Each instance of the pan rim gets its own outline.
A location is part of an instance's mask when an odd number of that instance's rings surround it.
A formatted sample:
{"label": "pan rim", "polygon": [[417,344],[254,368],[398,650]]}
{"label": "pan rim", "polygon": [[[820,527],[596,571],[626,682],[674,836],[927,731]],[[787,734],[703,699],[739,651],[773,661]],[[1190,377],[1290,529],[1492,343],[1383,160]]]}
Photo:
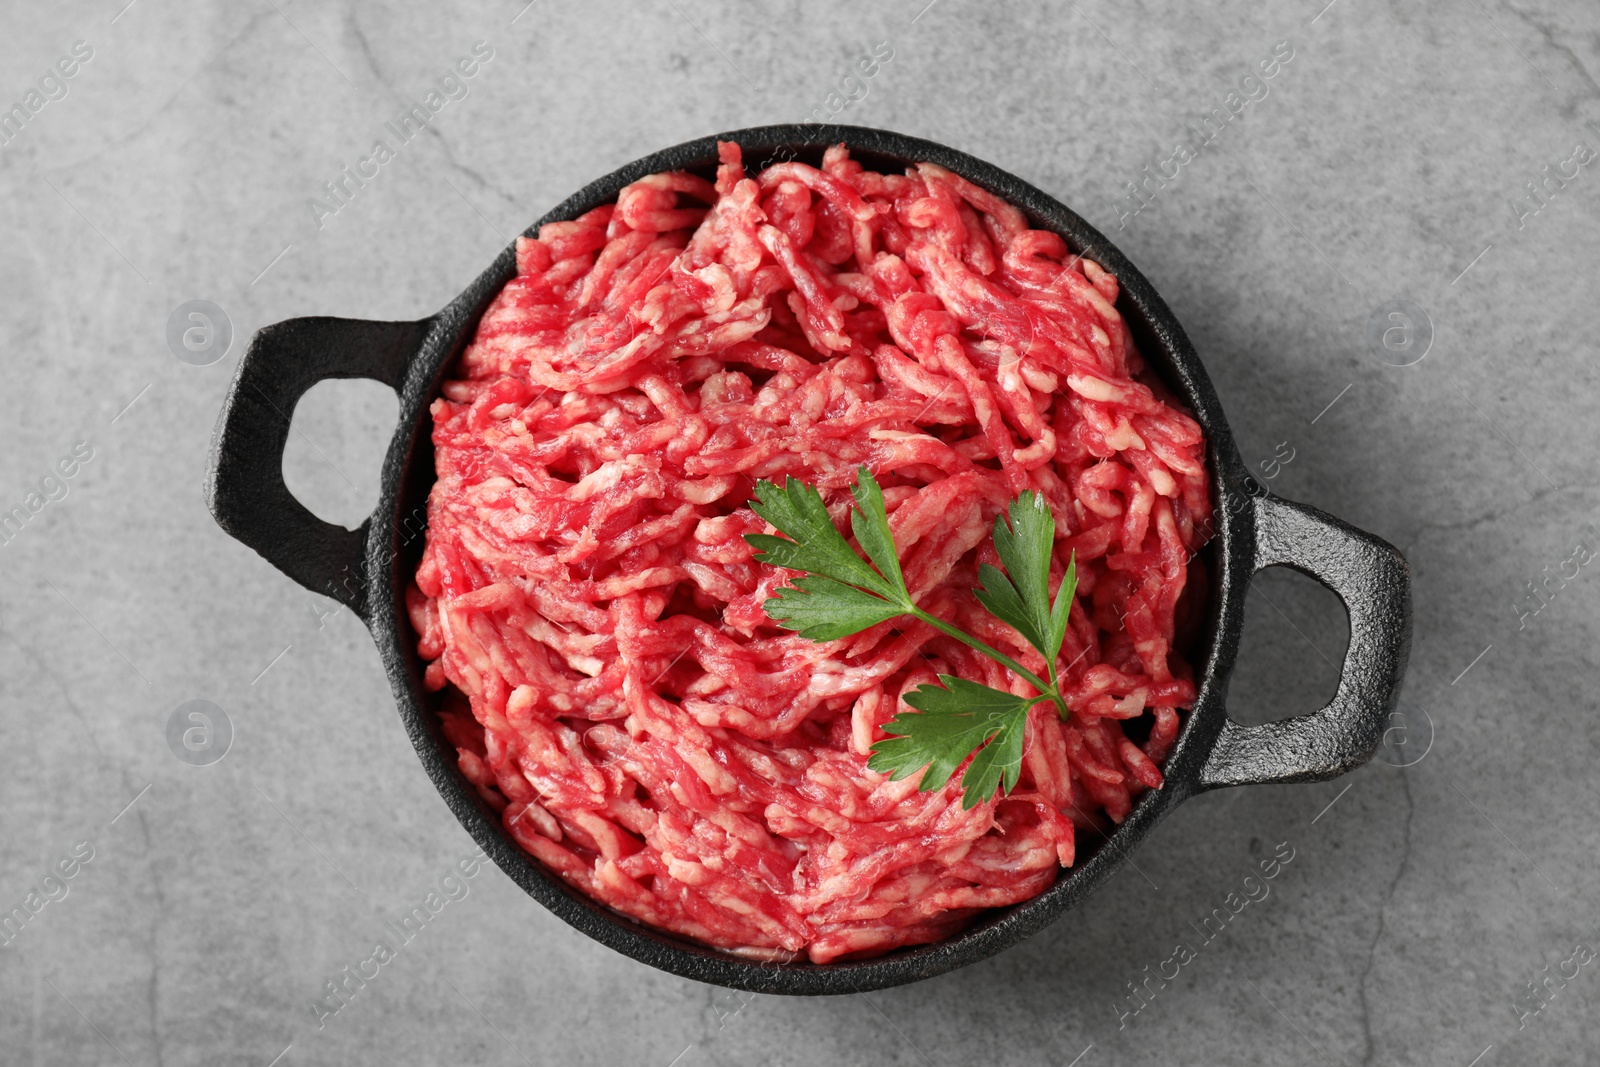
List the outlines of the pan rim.
{"label": "pan rim", "polygon": [[[444,373],[470,337],[484,306],[515,273],[514,246],[509,246],[458,296],[427,321],[426,337],[400,388],[400,420],[385,460],[378,502],[367,533],[365,569],[372,586],[366,620],[395,693],[398,710],[421,761],[448,806],[480,846],[523,890],[581,933],[636,960],[680,976],[744,991],[797,995],[832,995],[883,988],[931,977],[997,954],[1049,925],[1100,886],[1172,809],[1199,790],[1199,774],[1227,718],[1223,701],[1239,643],[1244,593],[1254,541],[1254,512],[1246,498],[1256,495],[1209,377],[1176,317],[1145,277],[1112,242],[1056,198],[995,165],[932,141],[868,127],[800,124],[756,127],[698,138],[645,155],[588,184],[523,231],[531,236],[546,222],[568,219],[614,198],[623,185],[645,175],[715,161],[717,140],[737,141],[751,160],[789,150],[801,158],[841,141],[861,155],[902,162],[929,161],[946,167],[1023,209],[1032,223],[1060,234],[1072,250],[1090,255],[1119,280],[1118,309],[1142,337],[1141,353],[1190,409],[1206,433],[1216,522],[1208,552],[1211,585],[1197,671],[1199,692],[1164,767],[1166,785],[1143,796],[1125,821],[1041,893],[983,919],[951,938],[862,961],[759,963],[652,929],[593,901],[544,868],[505,834],[443,746],[432,701],[421,685],[421,666],[405,605],[407,545],[400,540],[416,492],[417,462],[429,451],[427,411]],[[426,485],[433,482],[432,459],[427,455]]]}

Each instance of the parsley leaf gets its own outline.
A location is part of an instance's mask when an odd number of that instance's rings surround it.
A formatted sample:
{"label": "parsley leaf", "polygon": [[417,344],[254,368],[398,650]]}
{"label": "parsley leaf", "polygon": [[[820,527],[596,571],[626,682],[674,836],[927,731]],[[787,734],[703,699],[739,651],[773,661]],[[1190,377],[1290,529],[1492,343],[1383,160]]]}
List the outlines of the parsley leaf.
{"label": "parsley leaf", "polygon": [[1026,698],[954,676],[940,674],[941,686],[921,685],[904,699],[920,713],[912,715],[899,714],[883,728],[892,736],[874,746],[869,769],[890,773],[891,780],[901,780],[926,767],[918,788],[921,792],[941,788],[974,749],[979,749],[961,780],[964,810],[992,798],[1003,782],[1006,793],[1016,786],[1020,773],[1028,708],[1043,698]]}
{"label": "parsley leaf", "polygon": [[852,530],[858,542],[878,571],[910,602],[899,561],[898,554],[886,513],[885,502],[879,486],[868,468],[863,465],[858,469],[858,483],[851,491],[859,506],[859,510],[852,509],[850,517]]}
{"label": "parsley leaf", "polygon": [[[834,525],[816,487],[788,478],[782,488],[767,480],[758,481],[752,510],[786,537],[763,534],[745,534],[745,541],[762,551],[755,556],[756,561],[815,574],[870,591],[886,599],[908,599],[897,563],[894,568],[894,583],[877,573],[853,551]],[[876,495],[880,516],[882,512],[881,492]],[[884,517],[885,539],[892,545]]]}
{"label": "parsley leaf", "polygon": [[981,603],[994,615],[1013,626],[1050,664],[1059,652],[1060,640],[1056,638],[1048,585],[1055,535],[1055,522],[1040,493],[1023,494],[1009,505],[1009,514],[996,515],[992,540],[1007,572],[986,564],[979,566],[983,588],[973,591]]}
{"label": "parsley leaf", "polygon": [[1075,551],[1070,557],[1050,613],[1050,652],[1048,658],[1053,676],[1054,662],[1060,651],[1068,625],[1070,610],[1076,593],[1077,579],[1075,557]]}
{"label": "parsley leaf", "polygon": [[878,571],[874,571],[851,547],[835,526],[816,488],[790,478],[782,488],[767,480],[759,481],[752,509],[786,537],[755,533],[744,536],[747,542],[760,550],[755,560],[809,573],[780,589],[763,605],[770,618],[812,640],[825,641],[851,636],[880,622],[915,611],[902,574],[881,490],[868,469],[862,466],[852,492],[860,508],[850,510],[851,529]]}
{"label": "parsley leaf", "polygon": [[860,589],[819,575],[798,578],[791,585],[778,588],[773,599],[765,601],[766,613],[786,629],[797,630],[802,637],[821,642],[851,636],[883,621],[904,614],[906,610],[897,603],[882,599]]}
{"label": "parsley leaf", "polygon": [[789,478],[781,486],[760,480],[750,507],[779,533],[744,535],[757,550],[755,561],[804,572],[763,604],[767,615],[782,626],[817,642],[841,639],[907,614],[998,662],[1033,686],[1038,695],[1023,697],[951,675],[938,675],[941,686],[922,685],[904,697],[916,713],[896,715],[884,728],[889,737],[875,744],[867,767],[901,780],[925,768],[919,790],[941,789],[964,762],[963,807],[969,809],[1015,787],[1020,778],[1028,711],[1035,704],[1051,700],[1064,719],[1069,712],[1056,678],[1055,662],[1064,639],[1076,587],[1075,557],[1069,564],[1053,602],[1048,591],[1055,541],[1055,520],[1040,493],[1020,495],[994,523],[993,541],[1005,570],[984,563],[978,570],[983,587],[974,591],[984,608],[1016,629],[1045,659],[1047,678],[1041,678],[1007,655],[915,604],[906,585],[881,488],[864,465],[852,490],[856,506],[849,513],[850,529],[867,560],[862,558],[835,525],[816,487]]}

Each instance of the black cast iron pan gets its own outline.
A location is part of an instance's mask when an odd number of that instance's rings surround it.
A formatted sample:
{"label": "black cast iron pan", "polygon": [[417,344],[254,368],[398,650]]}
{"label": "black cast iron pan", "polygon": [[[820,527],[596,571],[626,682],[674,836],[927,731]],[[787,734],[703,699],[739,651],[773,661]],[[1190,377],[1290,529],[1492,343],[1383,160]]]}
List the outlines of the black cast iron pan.
{"label": "black cast iron pan", "polygon": [[[1118,305],[1147,361],[1194,413],[1207,435],[1216,497],[1216,533],[1206,552],[1211,583],[1206,626],[1192,656],[1202,684],[1164,769],[1166,786],[1144,796],[1123,824],[1096,846],[1083,841],[1076,864],[1039,897],[990,914],[951,939],[869,960],[822,965],[747,961],[646,928],[578,894],[517,847],[457,768],[456,752],[442,736],[403,596],[420,556],[427,495],[434,480],[428,407],[487,304],[516,270],[511,247],[441,312],[412,323],[300,317],[260,330],[242,359],[218,421],[207,494],[218,524],[302,585],[346,604],[368,624],[392,684],[402,721],[428,773],[452,811],[493,860],[531,896],[586,935],[639,961],[688,978],[744,990],[783,994],[841,994],[913,982],[988,957],[1040,930],[1095,889],[1178,803],[1199,792],[1226,786],[1327,780],[1369,760],[1396,700],[1410,645],[1410,586],[1406,562],[1394,547],[1317,510],[1270,495],[1248,476],[1209,378],[1178,321],[1141,273],[1101,234],[1054,198],[1003,170],[942,145],[886,131],[850,126],[788,125],[747,129],[680,144],[635,161],[585,187],[530,227],[569,219],[613,199],[624,185],[652,173],[683,168],[712,177],[718,139],[737,141],[752,172],[771,160],[796,159],[817,165],[826,146],[843,141],[868,168],[894,172],[920,160],[941,164],[1025,210],[1035,226],[1058,232],[1072,250],[1094,257],[1121,282]],[[1246,728],[1228,720],[1224,699],[1240,638],[1244,595],[1255,571],[1274,565],[1293,566],[1333,589],[1349,612],[1350,640],[1335,698],[1316,713]],[[282,476],[282,456],[295,403],[310,387],[327,378],[375,378],[400,394],[400,420],[383,466],[380,502],[370,518],[354,531],[318,520],[289,493]]]}

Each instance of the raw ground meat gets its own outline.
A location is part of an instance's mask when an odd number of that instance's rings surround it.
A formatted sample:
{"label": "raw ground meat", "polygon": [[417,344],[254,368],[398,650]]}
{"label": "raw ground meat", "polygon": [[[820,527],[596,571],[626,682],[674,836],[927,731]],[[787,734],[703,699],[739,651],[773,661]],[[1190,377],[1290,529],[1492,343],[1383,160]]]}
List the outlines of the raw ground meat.
{"label": "raw ground meat", "polygon": [[[838,145],[818,168],[787,161],[747,176],[737,145],[723,144],[715,183],[681,171],[642,178],[610,204],[517,241],[517,274],[493,301],[433,410],[437,477],[410,612],[460,765],[526,851],[583,892],[644,923],[749,957],[831,961],[945,938],[983,910],[1031,898],[1073,862],[1075,829],[1120,822],[1160,773],[1196,684],[1181,650],[1203,606],[1205,580],[1195,554],[1209,534],[1211,505],[1201,430],[1146,370],[1116,309],[1117,280],[991,194],[934,164],[891,175],[866,171]],[[772,531],[746,506],[758,478],[816,483],[841,525],[859,464],[881,482],[909,586],[921,605],[1043,672],[1040,655],[972,598],[979,562],[999,564],[988,536],[996,512],[1022,489],[1041,491],[1059,523],[1052,588],[1074,552],[1080,581],[1059,663],[1070,720],[1040,704],[1031,713],[1021,782],[1011,795],[962,811],[958,774],[936,792],[868,770],[868,752],[909,691],[941,671],[1026,694],[1025,681],[914,620],[891,621],[839,642],[813,643],[772,623],[762,603],[794,573],[755,563],[742,534]]]}

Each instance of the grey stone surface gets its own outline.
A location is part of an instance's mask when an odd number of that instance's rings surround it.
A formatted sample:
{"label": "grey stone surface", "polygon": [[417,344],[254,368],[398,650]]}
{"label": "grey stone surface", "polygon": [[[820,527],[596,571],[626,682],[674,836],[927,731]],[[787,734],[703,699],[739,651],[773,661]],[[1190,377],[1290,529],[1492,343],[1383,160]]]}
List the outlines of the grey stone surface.
{"label": "grey stone surface", "polygon": [[[17,506],[79,441],[93,455],[0,551],[0,909],[19,905],[73,849],[93,855],[0,951],[0,1059],[17,1064],[961,1064],[1563,1064],[1593,1061],[1600,1036],[1600,963],[1567,963],[1578,944],[1598,945],[1595,678],[1600,576],[1585,566],[1534,615],[1523,583],[1558,570],[1600,515],[1594,323],[1600,172],[1587,164],[1534,215],[1524,186],[1600,139],[1600,15],[1585,0],[1283,0],[1221,6],[1154,0],[992,5],[963,0],[833,4],[478,2],[70,3],[6,6],[0,103],[18,100],[80,39],[94,54],[0,151],[0,331],[6,416],[0,427],[0,507]],[[924,135],[990,160],[1050,190],[1109,233],[1164,293],[1202,351],[1250,463],[1293,452],[1270,485],[1393,540],[1414,566],[1417,628],[1398,744],[1345,781],[1207,794],[1182,807],[1098,896],[1022,947],[940,979],[871,995],[809,1001],[736,995],[665,976],[600,948],[549,916],[491,867],[320,1030],[310,1003],[474,847],[428,784],[395,720],[386,678],[358,621],[298,588],[214,526],[201,499],[208,440],[225,386],[251,333],[292,315],[416,318],[445,303],[523,226],[583,183],[649,150],[720,129],[807,117],[880,39],[895,55],[838,119]],[[1245,723],[1312,708],[1331,693],[1346,632],[1336,599],[1295,575],[1259,577],[1232,699]],[[297,417],[287,477],[321,514],[355,525],[369,506],[394,399],[352,385],[313,393]],[[480,39],[495,53],[429,127],[320,228],[307,203]],[[1138,215],[1122,196],[1284,39],[1294,58]],[[1135,1015],[1129,993],[1281,841],[1294,851],[1266,899],[1249,905]],[[168,350],[168,313],[197,298],[225,308],[235,339],[220,361],[196,367]],[[231,723],[231,748],[206,767],[175,758],[167,721],[187,700],[212,700]],[[1368,348],[1369,314],[1394,299],[1426,309],[1432,348],[1410,367]],[[1574,968],[1534,1001],[1527,983]]]}

